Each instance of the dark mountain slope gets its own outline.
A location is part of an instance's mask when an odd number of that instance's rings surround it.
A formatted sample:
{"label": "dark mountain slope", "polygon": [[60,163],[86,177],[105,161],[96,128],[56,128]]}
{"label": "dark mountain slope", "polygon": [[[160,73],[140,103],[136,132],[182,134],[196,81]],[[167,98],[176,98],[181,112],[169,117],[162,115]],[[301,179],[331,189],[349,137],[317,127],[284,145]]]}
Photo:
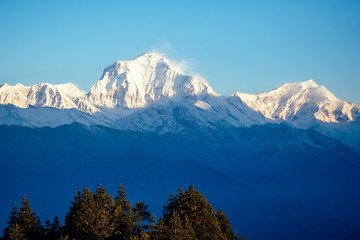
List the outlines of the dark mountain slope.
{"label": "dark mountain slope", "polygon": [[[1,221],[3,225],[13,202],[20,199],[24,193],[28,194],[34,208],[44,220],[57,214],[61,216],[65,213],[75,191],[79,188],[102,184],[114,192],[119,183],[124,183],[133,203],[138,200],[147,202],[158,217],[169,193],[175,192],[177,188],[193,184],[218,208],[223,208],[239,233],[245,233],[252,239],[299,239],[309,236],[313,239],[333,239],[355,233],[358,228],[355,222],[345,220],[357,217],[356,191],[354,187],[358,182],[356,175],[356,154],[337,141],[326,137],[312,130],[306,131],[292,128],[286,125],[269,125],[240,128],[221,132],[198,129],[191,131],[184,135],[166,134],[162,135],[115,130],[99,126],[87,127],[76,123],[55,128],[33,128],[6,126],[0,126],[0,138],[1,153],[0,162],[1,210]],[[352,200],[341,204],[345,193],[352,196]],[[340,194],[340,198],[332,198]]]}

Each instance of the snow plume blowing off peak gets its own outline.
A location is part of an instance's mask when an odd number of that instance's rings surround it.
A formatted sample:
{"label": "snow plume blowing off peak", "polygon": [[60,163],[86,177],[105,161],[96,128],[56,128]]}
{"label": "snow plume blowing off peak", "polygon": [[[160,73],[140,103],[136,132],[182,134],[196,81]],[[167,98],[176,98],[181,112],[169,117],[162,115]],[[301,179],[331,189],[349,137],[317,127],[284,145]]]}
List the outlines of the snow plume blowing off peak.
{"label": "snow plume blowing off peak", "polygon": [[164,99],[177,97],[186,98],[195,97],[204,94],[208,94],[217,95],[202,77],[183,74],[168,60],[162,56],[156,53],[148,52],[134,59],[126,61],[118,61],[105,69],[102,77],[91,89],[88,95],[88,99],[95,105],[103,107],[113,108],[116,107],[128,109],[144,107],[152,102]]}

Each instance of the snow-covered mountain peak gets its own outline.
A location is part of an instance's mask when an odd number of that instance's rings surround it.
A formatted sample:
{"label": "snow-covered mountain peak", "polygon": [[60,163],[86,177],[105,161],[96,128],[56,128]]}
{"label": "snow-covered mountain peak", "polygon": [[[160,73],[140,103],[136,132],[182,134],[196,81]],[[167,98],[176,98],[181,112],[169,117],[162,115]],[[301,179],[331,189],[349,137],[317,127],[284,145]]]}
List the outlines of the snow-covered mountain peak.
{"label": "snow-covered mountain peak", "polygon": [[32,86],[25,86],[21,84],[17,84],[13,86],[6,84],[0,87],[0,104],[6,105],[9,104],[22,108],[26,108],[30,106],[41,107],[49,107],[61,109],[75,109],[83,111],[87,113],[93,113],[98,111],[98,109],[88,102],[85,98],[85,93],[77,88],[74,84],[70,83],[55,85],[47,83],[39,83]]}
{"label": "snow-covered mountain peak", "polygon": [[20,107],[25,107],[29,106],[26,103],[27,99],[27,95],[30,89],[30,87],[25,86],[21,84],[17,84],[14,86],[9,85],[5,83],[0,88],[0,104],[11,104]]}
{"label": "snow-covered mountain peak", "polygon": [[[256,124],[287,122],[297,127],[304,128],[315,128],[326,134],[333,134],[342,139],[341,133],[331,132],[327,126],[356,126],[359,130],[360,114],[360,109],[357,105],[340,100],[324,87],[317,84],[311,79],[303,82],[293,83],[287,83],[274,90],[257,94],[250,94],[237,92],[231,96],[222,96],[214,92],[205,79],[198,75],[187,75],[178,70],[177,66],[160,54],[149,52],[136,58],[125,61],[117,61],[105,69],[101,79],[94,84],[89,93],[82,92],[72,83],[55,85],[47,83],[41,83],[31,86],[26,86],[19,84],[12,86],[5,83],[0,86],[0,123],[30,126],[55,126],[77,122],[89,125],[101,125],[123,129],[140,130],[166,132],[180,132],[187,126],[211,129],[215,129],[219,126],[226,128],[230,126],[239,127],[247,127]],[[351,130],[354,139],[358,139],[358,131]],[[347,141],[351,144],[355,143],[349,137]],[[14,106],[4,106],[9,104]]]}
{"label": "snow-covered mountain peak", "polygon": [[[143,65],[147,67],[151,67],[154,68],[158,65],[161,64],[168,65],[168,67],[171,67],[171,65],[170,61],[160,54],[153,52],[147,52],[139,56],[132,60],[133,61]],[[129,61],[124,61],[127,62]]]}
{"label": "snow-covered mountain peak", "polygon": [[294,83],[294,85],[299,85],[303,88],[305,89],[306,88],[316,88],[320,86],[317,83],[311,79],[309,79],[309,80],[297,83]]}
{"label": "snow-covered mountain peak", "polygon": [[[79,90],[77,86],[75,84],[71,83],[66,83],[64,84],[59,84],[54,86],[58,89],[56,90],[60,91],[63,94],[65,94],[72,97],[73,98],[80,98],[85,97],[86,93],[87,92]],[[48,85],[50,85],[49,83]]]}
{"label": "snow-covered mountain peak", "polygon": [[258,94],[259,95],[292,95],[300,93],[298,92],[311,91],[315,89],[320,87],[319,86],[319,85],[315,83],[312,79],[306,81],[294,83],[287,83],[280,87],[276,89],[266,92]]}
{"label": "snow-covered mountain peak", "polygon": [[6,83],[5,83],[1,85],[0,84],[0,89],[12,89],[16,88],[27,87],[23,85],[24,84],[18,83],[17,84],[13,86],[14,85],[10,85]]}
{"label": "snow-covered mountain peak", "polygon": [[118,61],[105,69],[102,77],[91,89],[87,97],[94,105],[111,108],[120,108],[131,109],[144,107],[153,102],[165,99],[177,97],[184,98],[196,98],[205,94],[217,95],[202,77],[187,75],[180,72],[167,59],[156,53],[148,52],[134,59],[126,61]]}
{"label": "snow-covered mountain peak", "polygon": [[[159,65],[163,64],[164,65],[170,65],[168,61],[162,56],[156,53],[151,52],[147,52],[133,59],[129,60],[119,60],[104,69],[104,75],[107,73],[111,74],[112,73],[118,73],[128,71],[132,68],[136,67],[134,66],[145,68],[155,68]],[[104,77],[103,75],[102,78]]]}
{"label": "snow-covered mountain peak", "polygon": [[[67,97],[69,101],[71,101],[76,99],[80,99],[85,98],[85,92],[78,89],[75,85],[71,83],[57,84],[56,85],[48,83],[39,83],[29,87],[28,99],[35,98],[32,100],[37,101],[38,97],[42,97],[48,94],[49,94],[48,97],[55,98],[62,98],[64,101]],[[29,104],[32,105],[34,104]]]}
{"label": "snow-covered mountain peak", "polygon": [[359,106],[340,100],[323,86],[319,86],[312,80],[302,82],[296,83],[288,83],[274,90],[258,94],[246,94],[237,92],[234,96],[237,96],[253,110],[260,112],[267,118],[277,120],[283,120],[291,122],[296,126],[306,128],[314,124],[315,120],[319,120],[323,122],[331,123],[335,123],[353,121],[359,114]]}
{"label": "snow-covered mountain peak", "polygon": [[269,92],[262,94],[266,95],[270,93],[279,95],[282,99],[287,98],[285,99],[290,99],[294,98],[298,101],[302,99],[307,102],[320,103],[325,101],[329,103],[331,102],[334,103],[340,101],[336,96],[323,86],[320,86],[311,79],[303,82],[294,83],[290,83],[286,84],[279,88]]}

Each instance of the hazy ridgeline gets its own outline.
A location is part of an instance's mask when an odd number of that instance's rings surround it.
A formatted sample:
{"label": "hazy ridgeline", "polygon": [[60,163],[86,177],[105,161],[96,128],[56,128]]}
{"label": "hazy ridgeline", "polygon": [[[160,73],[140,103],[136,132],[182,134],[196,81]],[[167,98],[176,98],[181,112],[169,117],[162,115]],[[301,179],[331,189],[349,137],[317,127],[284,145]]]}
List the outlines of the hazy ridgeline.
{"label": "hazy ridgeline", "polygon": [[63,219],[75,192],[79,189],[88,186],[94,189],[98,183],[108,187],[108,191],[116,196],[115,182],[122,182],[126,185],[129,198],[133,203],[139,200],[146,202],[153,213],[157,216],[162,216],[163,205],[169,194],[180,186],[184,189],[190,185],[194,185],[206,196],[216,209],[223,209],[229,218],[234,230],[238,229],[239,236],[245,234],[250,239],[274,238],[279,239],[301,239],[310,235],[312,239],[331,239],[351,237],[358,231],[360,224],[358,217],[360,196],[358,191],[359,175],[359,155],[338,141],[327,137],[315,131],[295,129],[285,124],[262,125],[249,128],[234,128],[230,132],[219,129],[204,135],[202,129],[192,128],[187,137],[171,134],[158,135],[116,130],[99,126],[88,127],[78,124],[74,124],[53,128],[31,128],[11,126],[0,126],[2,152],[1,165],[1,226],[3,230],[13,203],[27,193],[31,200],[32,205],[42,219],[50,219],[57,215]]}

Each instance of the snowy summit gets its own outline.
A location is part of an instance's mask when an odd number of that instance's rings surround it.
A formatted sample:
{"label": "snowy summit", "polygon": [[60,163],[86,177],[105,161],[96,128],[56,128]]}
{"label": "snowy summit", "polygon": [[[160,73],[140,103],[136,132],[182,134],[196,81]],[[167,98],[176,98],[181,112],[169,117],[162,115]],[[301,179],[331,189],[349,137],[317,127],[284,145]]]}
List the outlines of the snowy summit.
{"label": "snowy summit", "polygon": [[118,61],[105,68],[100,80],[96,82],[88,93],[81,91],[72,83],[56,85],[40,83],[33,86],[26,86],[19,84],[12,86],[4,84],[0,87],[0,123],[10,125],[18,125],[34,127],[55,126],[77,122],[87,125],[99,125],[136,131],[157,131],[161,133],[182,131],[190,126],[200,128],[215,129],[219,127],[249,127],[255,124],[277,123],[286,122],[296,127],[305,129],[314,128],[325,134],[346,140],[348,135],[358,136],[360,132],[360,109],[358,105],[340,100],[324,87],[317,84],[312,80],[296,83],[288,83],[274,90],[258,94],[249,94],[237,92],[230,96],[222,96],[216,93],[203,78],[198,75],[188,75],[181,72],[166,58],[156,53],[148,52],[134,59],[126,61]]}
{"label": "snowy summit", "polygon": [[126,108],[137,108],[144,107],[153,102],[166,98],[184,98],[202,94],[216,94],[205,81],[194,76],[186,75],[176,71],[174,66],[165,58],[155,53],[150,52],[142,55],[132,60],[126,61],[118,61],[105,69],[102,77],[91,89],[88,95],[89,99],[94,105],[111,108],[117,107]]}

